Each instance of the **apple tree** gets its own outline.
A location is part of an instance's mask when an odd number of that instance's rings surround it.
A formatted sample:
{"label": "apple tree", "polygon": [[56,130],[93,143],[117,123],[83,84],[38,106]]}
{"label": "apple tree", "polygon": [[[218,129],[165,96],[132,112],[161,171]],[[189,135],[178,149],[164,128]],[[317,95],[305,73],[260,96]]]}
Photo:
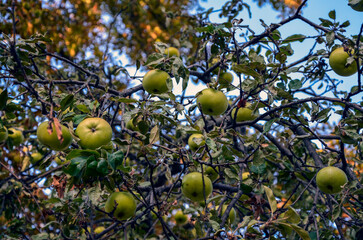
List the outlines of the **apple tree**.
{"label": "apple tree", "polygon": [[[281,11],[282,21],[268,25],[261,19],[262,31],[257,31],[251,26],[242,24],[239,14],[246,11],[254,18],[249,5],[240,1],[224,1],[218,14],[224,22],[215,24],[209,19],[214,9],[189,11],[198,1],[75,1],[2,1],[1,15],[4,21],[0,38],[0,239],[313,239],[363,239],[362,195],[363,123],[362,79],[363,24],[353,37],[344,33],[350,21],[339,22],[336,17],[340,10],[332,10],[315,23],[302,13],[309,1],[255,1],[261,4],[268,2]],[[304,23],[314,34],[308,36],[301,34],[297,27],[294,35],[285,38],[282,31],[297,21]],[[313,40],[305,56],[296,58],[296,45],[308,39]],[[129,58],[131,67],[122,63],[111,53],[121,48]],[[350,0],[353,10],[362,11],[362,1]],[[342,90],[339,85],[347,79],[351,81],[349,89]],[[108,25],[101,19],[107,15],[111,20]],[[201,89],[194,95],[188,93],[197,87]]]}

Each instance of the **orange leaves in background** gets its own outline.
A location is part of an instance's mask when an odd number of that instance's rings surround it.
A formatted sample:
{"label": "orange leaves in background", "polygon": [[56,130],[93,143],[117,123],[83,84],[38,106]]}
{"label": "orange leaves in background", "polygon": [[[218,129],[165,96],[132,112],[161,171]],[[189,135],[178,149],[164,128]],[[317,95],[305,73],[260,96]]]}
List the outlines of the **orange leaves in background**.
{"label": "orange leaves in background", "polygon": [[299,7],[301,5],[302,1],[303,0],[282,0],[286,6],[290,7],[291,8],[295,8],[295,9]]}

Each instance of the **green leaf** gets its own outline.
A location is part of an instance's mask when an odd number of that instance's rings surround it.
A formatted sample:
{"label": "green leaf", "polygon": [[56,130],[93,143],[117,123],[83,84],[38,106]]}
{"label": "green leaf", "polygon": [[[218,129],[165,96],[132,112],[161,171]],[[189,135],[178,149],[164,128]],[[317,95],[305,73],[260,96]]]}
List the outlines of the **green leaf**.
{"label": "green leaf", "polygon": [[90,111],[86,105],[82,104],[78,105],[75,107],[82,112],[87,113],[91,112]]}
{"label": "green leaf", "polygon": [[330,11],[328,15],[331,19],[335,20],[336,18],[336,14],[335,10],[331,10],[333,11]]}
{"label": "green leaf", "polygon": [[271,209],[271,215],[276,211],[277,207],[277,203],[275,198],[271,189],[266,186],[263,186],[268,199],[269,204]]}
{"label": "green leaf", "polygon": [[72,176],[79,176],[79,175],[84,167],[85,167],[88,157],[82,156],[80,156],[72,159],[70,165],[63,171],[66,173],[70,174]]}
{"label": "green leaf", "polygon": [[292,224],[279,222],[277,225],[279,227],[283,229],[289,228],[287,229],[292,229],[302,238],[300,239],[307,240],[311,240],[309,233],[302,228],[296,225]]}
{"label": "green leaf", "polygon": [[301,221],[301,219],[298,213],[293,208],[289,206],[287,211],[283,213],[279,216],[279,219],[284,219],[284,221],[289,221],[290,223],[297,224]]}
{"label": "green leaf", "polygon": [[78,115],[74,116],[72,120],[74,125],[77,125],[82,121],[89,115],[85,114],[80,114],[82,115]]}
{"label": "green leaf", "polygon": [[269,131],[272,125],[275,121],[275,119],[272,119],[270,120],[263,125],[263,133],[265,133]]}
{"label": "green leaf", "polygon": [[330,31],[332,32],[328,32],[326,35],[326,38],[328,45],[331,45],[329,46],[333,45],[335,39],[335,35],[334,31]]}
{"label": "green leaf", "polygon": [[74,100],[74,95],[72,94],[70,94],[68,95],[62,99],[60,103],[61,107],[62,112],[63,111],[65,110],[70,106],[71,106]]}
{"label": "green leaf", "polygon": [[110,154],[108,154],[107,158],[110,165],[112,169],[116,170],[117,168],[117,167],[121,165],[123,161],[124,155],[122,151],[117,151],[117,152]]}
{"label": "green leaf", "polygon": [[284,40],[283,41],[282,43],[284,44],[285,43],[292,42],[296,41],[303,42],[306,37],[305,35],[299,34],[296,34],[292,35],[288,37]]}
{"label": "green leaf", "polygon": [[108,170],[108,164],[106,160],[104,159],[102,159],[98,161],[97,168],[97,172],[101,173],[103,175],[107,175],[109,171]]}
{"label": "green leaf", "polygon": [[295,80],[291,80],[288,85],[290,90],[296,89],[300,89],[302,86],[302,82],[300,80],[296,79]]}

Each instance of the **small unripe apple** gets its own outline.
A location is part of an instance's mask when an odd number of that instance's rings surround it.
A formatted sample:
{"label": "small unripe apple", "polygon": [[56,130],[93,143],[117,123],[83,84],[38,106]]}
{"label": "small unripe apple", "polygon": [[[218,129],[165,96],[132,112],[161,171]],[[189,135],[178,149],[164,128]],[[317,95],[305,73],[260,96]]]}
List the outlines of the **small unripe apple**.
{"label": "small unripe apple", "polygon": [[164,71],[160,70],[151,70],[145,74],[143,78],[143,82],[142,82],[144,90],[151,94],[159,94],[167,92],[169,90],[167,84],[168,79],[170,79],[170,78],[169,74]]}
{"label": "small unripe apple", "polygon": [[[205,145],[205,143],[204,136],[201,134],[195,133],[197,134],[193,134],[189,137],[188,142],[188,144],[191,150],[194,151],[201,147]],[[194,140],[195,139],[200,139],[200,143],[198,144],[192,140]]]}
{"label": "small unripe apple", "polygon": [[[236,122],[241,122],[246,121],[253,120],[257,117],[254,115],[253,114],[253,110],[247,107],[242,107],[238,109],[237,115],[236,118]],[[232,120],[233,119],[234,119],[236,112],[236,108],[234,108],[231,113]]]}
{"label": "small unripe apple", "polygon": [[22,133],[23,132],[14,128],[9,128],[9,130],[8,137],[12,139],[13,141],[14,146],[18,146],[22,143],[24,142],[24,137]]}
{"label": "small unripe apple", "polygon": [[[213,186],[211,181],[205,174],[202,178],[202,173],[197,172],[193,172],[184,176],[182,180],[182,193],[188,198],[193,201],[198,202],[204,201],[204,191],[205,189],[205,197],[208,198],[210,194],[211,194],[213,190]],[[203,187],[203,178],[204,180],[204,189]]]}
{"label": "small unripe apple", "polygon": [[233,75],[231,73],[227,72],[224,72],[220,74],[218,81],[220,85],[228,85],[232,83],[233,81]]}
{"label": "small unripe apple", "polygon": [[250,174],[249,172],[243,172],[242,176],[242,180],[245,180],[249,178]]}
{"label": "small unripe apple", "polygon": [[345,52],[343,47],[341,47],[336,49],[330,54],[329,61],[330,67],[332,68],[335,73],[341,76],[350,76],[357,72],[358,70],[356,61],[354,60],[351,64],[347,65],[347,60],[349,56],[350,55],[346,52]]}
{"label": "small unripe apple", "polygon": [[38,152],[35,152],[31,154],[30,162],[33,164],[39,161],[43,158],[43,155],[42,154]]}
{"label": "small unripe apple", "polygon": [[187,220],[188,219],[187,215],[186,215],[181,211],[183,210],[179,210],[174,216],[174,218],[177,224],[180,225],[184,224]]}
{"label": "small unripe apple", "polygon": [[348,182],[347,176],[346,176],[345,172],[338,168],[336,167],[331,166],[323,168],[317,173],[316,180],[317,185],[322,192],[329,194],[333,194],[338,193],[342,191],[342,187]]}
{"label": "small unripe apple", "polygon": [[139,131],[138,127],[133,124],[133,120],[131,118],[126,124],[126,128],[133,131]]}
{"label": "small unripe apple", "polygon": [[218,170],[217,172],[213,167],[209,166],[205,169],[205,174],[209,177],[212,182],[214,182],[219,176]]}
{"label": "small unripe apple", "polygon": [[175,56],[178,57],[180,56],[180,53],[178,49],[174,47],[170,47],[164,50],[166,51],[163,53],[169,57]]}
{"label": "small unripe apple", "polygon": [[222,114],[227,110],[228,106],[228,100],[223,92],[211,88],[207,88],[198,93],[197,101],[198,107],[200,107],[203,113],[207,115],[217,116]]}
{"label": "small unripe apple", "polygon": [[120,220],[126,220],[131,217],[134,216],[136,209],[136,203],[133,196],[130,193],[126,192],[115,192],[110,195],[106,202],[105,207],[105,211],[110,214],[113,210],[113,215]]}

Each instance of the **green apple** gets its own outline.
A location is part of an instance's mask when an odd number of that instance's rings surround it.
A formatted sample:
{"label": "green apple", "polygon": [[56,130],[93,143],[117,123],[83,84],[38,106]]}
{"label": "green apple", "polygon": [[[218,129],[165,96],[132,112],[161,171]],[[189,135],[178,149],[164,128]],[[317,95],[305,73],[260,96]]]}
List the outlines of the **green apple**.
{"label": "green apple", "polygon": [[348,5],[353,9],[357,11],[358,11],[362,12],[363,10],[363,0],[349,0],[349,1]]}
{"label": "green apple", "polygon": [[42,154],[38,152],[35,152],[31,154],[30,162],[33,164],[39,161],[43,158],[43,155]]}
{"label": "green apple", "polygon": [[24,137],[22,133],[23,132],[14,128],[9,128],[9,130],[8,137],[12,139],[13,141],[14,146],[18,146],[22,143],[24,142]]}
{"label": "green apple", "polygon": [[205,169],[205,174],[209,177],[212,182],[214,182],[219,176],[218,170],[217,172],[213,167],[209,166]]}
{"label": "green apple", "polygon": [[55,162],[59,165],[63,165],[69,162],[70,162],[70,160],[66,160],[64,157],[60,156],[56,156],[54,159]]}
{"label": "green apple", "polygon": [[56,130],[53,122],[52,125],[52,132],[53,133],[49,134],[48,129],[49,122],[47,121],[42,123],[38,126],[37,133],[37,137],[39,141],[40,142],[46,146],[48,146],[50,149],[60,151],[64,150],[68,148],[72,141],[72,137],[68,129],[68,128],[63,125],[61,125],[62,134],[63,140],[63,142],[60,142],[57,136]]}
{"label": "green apple", "polygon": [[169,57],[175,56],[178,57],[180,56],[179,50],[177,48],[173,47],[170,47],[164,50],[166,51],[163,53]]}
{"label": "green apple", "polygon": [[[236,122],[241,122],[246,121],[253,120],[258,116],[253,115],[253,110],[247,107],[242,107],[238,109],[237,115],[236,118]],[[233,119],[234,119],[236,112],[236,108],[234,108],[231,113],[232,120]]]}
{"label": "green apple", "polygon": [[186,215],[181,211],[183,210],[179,210],[179,212],[178,210],[174,216],[174,218],[177,224],[180,225],[184,224],[188,219],[187,215]]}
{"label": "green apple", "polygon": [[358,70],[356,61],[354,60],[351,64],[347,65],[347,60],[349,56],[350,55],[346,52],[345,52],[343,47],[340,47],[336,49],[330,54],[329,61],[330,67],[332,68],[335,73],[341,76],[350,76],[357,72]]}
{"label": "green apple", "polygon": [[329,194],[333,194],[341,192],[342,190],[343,185],[345,185],[348,181],[346,174],[340,169],[336,167],[330,166],[328,167],[322,168],[318,173],[316,177],[316,182],[319,189],[323,192]]}
{"label": "green apple", "polygon": [[8,131],[6,127],[4,125],[4,127],[0,129],[0,143],[5,142],[7,140],[8,136]]}
{"label": "green apple", "polygon": [[80,139],[79,143],[83,148],[88,149],[95,149],[102,146],[107,144],[110,143],[112,136],[112,129],[109,123],[103,119],[101,118],[88,118],[84,120],[77,126],[75,133]]}
{"label": "green apple", "polygon": [[[205,192],[205,197],[208,198],[210,194],[211,194],[213,190],[213,186],[211,181],[205,174],[202,178],[202,173],[197,172],[193,172],[184,176],[182,180],[182,193],[188,198],[193,201],[198,202],[204,201],[204,193],[202,192]],[[203,180],[204,179],[204,189],[203,186]]]}
{"label": "green apple", "polygon": [[218,81],[220,85],[230,85],[233,81],[233,75],[231,73],[227,72],[224,72],[220,74]]}
{"label": "green apple", "polygon": [[[235,212],[234,208],[232,208],[229,213],[228,220],[229,223],[232,224],[233,224],[236,218],[236,210]],[[229,205],[224,205],[222,206],[221,217],[222,217],[226,210],[228,206]]]}
{"label": "green apple", "polygon": [[197,103],[203,113],[207,115],[217,116],[222,114],[227,110],[228,106],[228,101],[224,93],[220,91],[210,88],[206,88],[197,94]]}
{"label": "green apple", "polygon": [[[188,144],[191,150],[194,151],[201,147],[203,147],[205,144],[204,136],[201,134],[193,134],[189,137],[188,142]],[[199,139],[200,143],[198,144],[193,140],[195,139]]]}
{"label": "green apple", "polygon": [[168,79],[170,79],[170,78],[169,74],[164,71],[160,70],[151,70],[145,74],[143,78],[143,82],[142,82],[144,90],[151,94],[159,94],[167,92],[169,90],[167,84]]}
{"label": "green apple", "polygon": [[113,215],[120,220],[126,220],[131,217],[134,216],[136,209],[136,202],[131,194],[127,192],[115,192],[110,195],[106,202],[105,206],[105,210],[108,214],[109,213],[113,212]]}

